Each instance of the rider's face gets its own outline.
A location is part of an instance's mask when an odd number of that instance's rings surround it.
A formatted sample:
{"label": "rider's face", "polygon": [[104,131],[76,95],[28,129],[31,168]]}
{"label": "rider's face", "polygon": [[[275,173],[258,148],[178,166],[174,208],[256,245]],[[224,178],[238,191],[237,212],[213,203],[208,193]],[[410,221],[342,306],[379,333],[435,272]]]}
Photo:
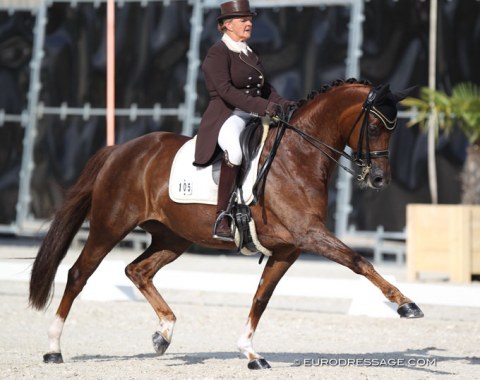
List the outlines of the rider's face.
{"label": "rider's face", "polygon": [[252,26],[252,17],[243,17],[239,18],[235,18],[225,21],[226,33],[235,41],[244,41],[248,40],[251,36]]}

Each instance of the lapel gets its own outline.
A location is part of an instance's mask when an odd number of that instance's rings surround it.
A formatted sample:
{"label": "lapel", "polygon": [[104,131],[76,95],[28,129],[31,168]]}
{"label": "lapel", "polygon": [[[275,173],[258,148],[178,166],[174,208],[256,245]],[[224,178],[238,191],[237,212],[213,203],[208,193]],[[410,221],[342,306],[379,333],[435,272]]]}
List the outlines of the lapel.
{"label": "lapel", "polygon": [[241,60],[248,65],[254,69],[259,73],[259,78],[261,78],[261,86],[263,87],[265,79],[265,77],[261,70],[261,66],[260,68],[258,64],[259,60],[258,57],[255,53],[251,52],[250,51],[248,55],[241,53],[239,55],[240,60]]}
{"label": "lapel", "polygon": [[258,62],[258,58],[256,54],[252,52],[248,52],[250,53],[247,55],[242,52],[239,55],[240,59],[244,62],[250,66],[251,66],[257,70],[258,70],[257,64]]}

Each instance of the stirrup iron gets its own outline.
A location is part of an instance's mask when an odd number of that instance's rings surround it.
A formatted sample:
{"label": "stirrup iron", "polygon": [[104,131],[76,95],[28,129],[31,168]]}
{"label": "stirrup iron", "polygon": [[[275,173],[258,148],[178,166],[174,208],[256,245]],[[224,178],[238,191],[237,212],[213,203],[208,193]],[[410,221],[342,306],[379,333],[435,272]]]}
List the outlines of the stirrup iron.
{"label": "stirrup iron", "polygon": [[[213,229],[213,238],[218,240],[232,242],[234,241],[235,231],[235,226],[234,219],[232,214],[226,211],[222,211],[217,217],[214,224]],[[229,218],[230,220],[230,230],[231,236],[227,237],[228,236],[222,236],[217,234],[217,229],[220,222],[220,221],[225,218]]]}

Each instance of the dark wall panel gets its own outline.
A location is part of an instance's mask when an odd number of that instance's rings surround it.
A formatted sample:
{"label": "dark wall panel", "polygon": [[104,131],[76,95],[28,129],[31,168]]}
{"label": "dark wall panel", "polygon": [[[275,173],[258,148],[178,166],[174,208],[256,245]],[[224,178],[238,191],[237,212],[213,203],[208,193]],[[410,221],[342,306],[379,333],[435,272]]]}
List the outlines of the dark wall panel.
{"label": "dark wall panel", "polygon": [[[190,29],[191,7],[187,2],[172,2],[167,6],[157,3],[146,5],[126,3],[116,11],[116,107],[127,108],[134,103],[140,108],[152,107],[156,102],[165,107],[174,107],[185,101],[184,88],[186,77]],[[350,10],[343,6],[321,7],[258,9],[250,44],[260,52],[271,81],[286,98],[299,99],[335,79],[345,79],[345,68]],[[42,75],[41,101],[47,106],[59,106],[65,101],[69,106],[81,107],[87,102],[93,107],[105,107],[105,46],[105,7],[79,3],[75,8],[65,3],[49,6]],[[397,90],[413,85],[427,85],[428,54],[429,2],[413,0],[395,1],[374,0],[365,3],[363,55],[361,59],[361,79],[367,79],[375,84],[388,83]],[[105,119],[101,117],[90,118],[45,116],[39,120],[34,154],[35,166],[32,181],[32,211],[36,218],[46,218],[62,200],[65,189],[73,184],[88,158],[105,143]],[[430,202],[426,178],[426,139],[417,129],[407,129],[402,122],[392,140],[391,153],[393,185],[381,193],[354,189],[351,222],[361,229],[371,229],[382,223],[387,229],[399,230],[405,226],[405,205],[410,202]],[[449,91],[454,84],[468,80],[480,83],[480,1],[441,0],[439,4],[438,88]],[[0,87],[0,108],[11,114],[18,114],[26,108],[33,34],[34,16],[28,12],[8,13],[0,11]],[[14,219],[24,130],[19,124],[5,123],[0,129],[0,223],[9,223]],[[456,133],[452,138],[440,140],[438,147],[440,202],[459,202],[458,174],[464,159],[465,139]],[[118,144],[157,129],[181,132],[181,122],[171,116],[154,122],[150,117],[133,120],[120,116],[116,120]],[[201,57],[209,46],[220,37],[215,25],[218,12],[212,9],[205,14],[205,23],[201,38]],[[207,104],[208,98],[201,73],[198,80],[197,114],[201,115]],[[332,188],[331,209],[335,207],[335,192]]]}

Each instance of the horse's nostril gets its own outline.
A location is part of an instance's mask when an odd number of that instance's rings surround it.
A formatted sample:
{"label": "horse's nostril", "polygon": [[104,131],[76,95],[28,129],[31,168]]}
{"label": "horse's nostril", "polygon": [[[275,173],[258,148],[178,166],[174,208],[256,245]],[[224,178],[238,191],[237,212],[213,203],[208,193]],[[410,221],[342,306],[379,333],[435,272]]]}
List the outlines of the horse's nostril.
{"label": "horse's nostril", "polygon": [[380,188],[384,186],[385,182],[383,176],[376,176],[375,178],[374,176],[373,184],[375,188]]}

